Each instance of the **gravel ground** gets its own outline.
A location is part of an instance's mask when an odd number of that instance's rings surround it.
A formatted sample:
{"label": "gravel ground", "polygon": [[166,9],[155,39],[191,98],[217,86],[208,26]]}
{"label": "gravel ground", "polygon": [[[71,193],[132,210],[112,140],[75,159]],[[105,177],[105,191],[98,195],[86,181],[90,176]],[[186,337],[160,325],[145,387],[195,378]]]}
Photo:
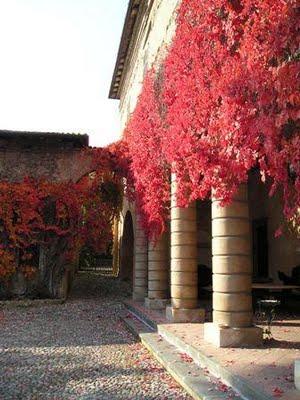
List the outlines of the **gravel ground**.
{"label": "gravel ground", "polygon": [[124,327],[119,318],[122,308],[121,299],[128,294],[127,286],[119,284],[114,278],[103,278],[94,275],[82,274],[77,276],[70,301],[61,305],[45,305],[37,307],[8,309],[0,311],[0,400],[35,399],[100,399],[111,400],[118,399],[175,400],[191,399],[161,367]]}

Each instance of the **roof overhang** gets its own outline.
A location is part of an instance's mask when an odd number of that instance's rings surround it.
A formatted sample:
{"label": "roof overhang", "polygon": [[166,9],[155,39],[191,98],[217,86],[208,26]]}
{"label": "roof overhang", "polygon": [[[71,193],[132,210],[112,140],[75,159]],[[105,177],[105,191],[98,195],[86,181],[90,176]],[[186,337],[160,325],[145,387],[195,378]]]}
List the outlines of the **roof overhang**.
{"label": "roof overhang", "polygon": [[126,62],[134,30],[138,19],[138,15],[141,10],[144,0],[130,0],[129,2],[120,43],[116,62],[112,80],[110,89],[109,94],[109,98],[114,99],[120,99],[120,89]]}
{"label": "roof overhang", "polygon": [[0,130],[0,148],[6,147],[12,145],[22,146],[29,147],[40,147],[44,148],[51,147],[56,147],[81,148],[89,146],[89,136],[86,134],[70,134],[66,133],[44,132],[17,131],[7,130]]}

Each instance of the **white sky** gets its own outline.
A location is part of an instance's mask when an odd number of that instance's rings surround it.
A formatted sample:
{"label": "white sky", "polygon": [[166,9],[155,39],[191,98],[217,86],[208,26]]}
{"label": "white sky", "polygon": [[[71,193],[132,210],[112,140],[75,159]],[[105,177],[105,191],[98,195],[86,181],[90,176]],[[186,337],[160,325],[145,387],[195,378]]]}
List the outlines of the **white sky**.
{"label": "white sky", "polygon": [[94,146],[107,144],[117,139],[120,133],[118,111],[118,101],[108,99],[108,94],[123,26],[128,0],[0,0],[0,129],[86,133],[90,134],[90,144]]}

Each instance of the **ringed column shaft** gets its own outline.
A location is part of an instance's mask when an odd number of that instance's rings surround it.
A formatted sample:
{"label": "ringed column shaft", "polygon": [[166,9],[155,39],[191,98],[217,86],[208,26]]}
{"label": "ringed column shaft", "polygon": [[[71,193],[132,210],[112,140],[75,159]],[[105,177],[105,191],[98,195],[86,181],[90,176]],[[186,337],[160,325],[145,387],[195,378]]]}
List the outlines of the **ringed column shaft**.
{"label": "ringed column shaft", "polygon": [[216,323],[231,327],[247,327],[252,326],[253,315],[252,308],[252,267],[250,235],[250,229],[247,187],[246,185],[242,185],[239,191],[230,205],[226,207],[220,207],[220,200],[214,199],[212,203],[212,243],[213,265],[213,319]]}
{"label": "ringed column shaft", "polygon": [[213,324],[206,324],[205,331],[205,338],[222,347],[231,347],[250,346],[259,344],[262,337],[260,329],[253,326],[252,295],[252,266],[249,213],[247,185],[243,184],[239,189],[230,205],[221,208],[221,199],[212,199],[212,228],[213,282]]}
{"label": "ringed column shaft", "polygon": [[171,196],[171,272],[170,278],[171,286],[171,306],[167,308],[166,315],[169,320],[176,322],[195,322],[203,321],[204,317],[204,310],[197,309],[198,299],[197,245],[197,233],[196,206],[195,202],[186,208],[177,207],[177,191],[176,176],[172,173]]}
{"label": "ringed column shaft", "polygon": [[148,289],[148,241],[147,236],[144,231],[141,225],[141,221],[139,215],[137,215],[136,220],[136,231],[134,245],[134,269],[133,300],[144,300],[147,295]]}
{"label": "ringed column shaft", "polygon": [[145,303],[146,307],[153,309],[160,309],[165,308],[168,301],[169,285],[169,246],[168,233],[166,232],[159,237],[156,242],[150,240],[148,247],[148,298],[145,299]]}

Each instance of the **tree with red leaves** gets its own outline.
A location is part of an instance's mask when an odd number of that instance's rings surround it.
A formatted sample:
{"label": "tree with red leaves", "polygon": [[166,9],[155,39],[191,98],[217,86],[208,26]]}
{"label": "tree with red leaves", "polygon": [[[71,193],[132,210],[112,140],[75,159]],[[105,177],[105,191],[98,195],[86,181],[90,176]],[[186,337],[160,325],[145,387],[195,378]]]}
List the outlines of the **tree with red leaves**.
{"label": "tree with red leaves", "polygon": [[90,149],[83,150],[83,157],[89,158],[91,165],[91,172],[85,176],[77,183],[69,182],[60,182],[38,181],[32,178],[25,178],[23,182],[0,182],[0,279],[7,279],[17,271],[21,271],[25,276],[30,277],[38,271],[38,262],[34,256],[39,246],[50,246],[58,241],[63,244],[65,263],[72,263],[78,256],[80,249],[84,246],[91,248],[96,252],[104,252],[112,239],[112,227],[113,219],[119,215],[122,202],[123,186],[123,177],[126,177],[127,161],[123,156],[122,143],[116,143],[112,148]]}

